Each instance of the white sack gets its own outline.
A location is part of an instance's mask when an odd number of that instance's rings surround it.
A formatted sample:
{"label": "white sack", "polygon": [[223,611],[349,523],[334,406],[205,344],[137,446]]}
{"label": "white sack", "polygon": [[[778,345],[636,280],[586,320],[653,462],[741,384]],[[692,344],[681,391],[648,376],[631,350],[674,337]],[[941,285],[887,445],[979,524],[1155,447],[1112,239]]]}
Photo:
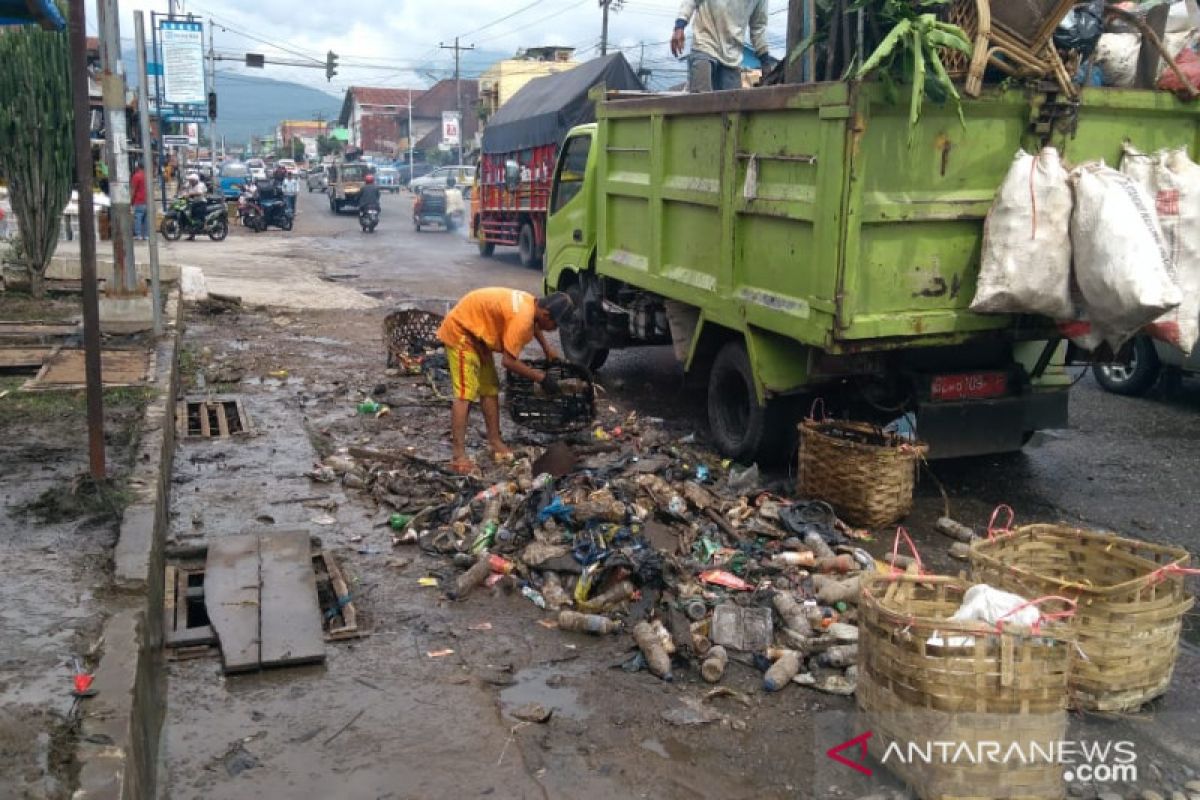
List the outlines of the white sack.
{"label": "white sack", "polygon": [[1190,160],[1185,147],[1146,156],[1127,144],[1120,170],[1133,178],[1155,199],[1156,211],[1182,297],[1180,305],[1148,325],[1145,331],[1190,355],[1200,336],[1200,167]]}
{"label": "white sack", "polygon": [[1099,162],[1079,167],[1071,173],[1075,188],[1075,205],[1071,226],[1075,278],[1085,311],[1095,327],[1105,331],[1107,340],[1115,349],[1140,328],[1181,303],[1181,293],[1173,275],[1173,266],[1156,216],[1153,199],[1134,179]]}
{"label": "white sack", "polygon": [[[1026,599],[1018,595],[1000,590],[985,584],[976,584],[966,591],[959,609],[949,618],[953,622],[980,622],[992,627],[1001,621],[1006,625],[1033,627],[1042,616],[1037,606],[1027,605]],[[945,637],[936,632],[926,642],[932,646],[963,647],[973,645],[975,637],[958,635]]]}
{"label": "white sack", "polygon": [[201,301],[207,299],[208,293],[205,277],[203,271],[197,267],[182,265],[180,269],[180,287],[183,300],[188,301]]}
{"label": "white sack", "polygon": [[1072,203],[1068,175],[1055,148],[1045,148],[1036,158],[1022,150],[1018,152],[986,218],[981,258],[981,271],[975,296],[970,307],[975,312],[1040,314],[1057,319],[1069,318],[1074,311],[1070,291],[1071,255],[1069,229]]}
{"label": "white sack", "polygon": [[1141,35],[1137,33],[1105,33],[1100,36],[1095,53],[1095,64],[1101,68],[1105,86],[1128,88],[1133,86],[1136,78],[1137,66],[1141,45]]}

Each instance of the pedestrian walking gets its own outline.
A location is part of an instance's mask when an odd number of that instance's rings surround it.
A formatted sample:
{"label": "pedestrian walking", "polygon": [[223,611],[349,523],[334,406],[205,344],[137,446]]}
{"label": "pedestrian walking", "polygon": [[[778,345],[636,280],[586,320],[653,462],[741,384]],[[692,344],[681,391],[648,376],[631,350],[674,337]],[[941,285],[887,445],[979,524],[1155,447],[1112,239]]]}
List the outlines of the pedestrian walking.
{"label": "pedestrian walking", "polygon": [[289,174],[284,180],[282,185],[283,193],[289,209],[293,215],[296,213],[297,196],[299,192],[299,181],[295,175]]}
{"label": "pedestrian walking", "polygon": [[131,192],[131,203],[133,210],[133,233],[135,240],[148,240],[147,217],[147,207],[146,176],[141,164],[139,162],[130,180]]}

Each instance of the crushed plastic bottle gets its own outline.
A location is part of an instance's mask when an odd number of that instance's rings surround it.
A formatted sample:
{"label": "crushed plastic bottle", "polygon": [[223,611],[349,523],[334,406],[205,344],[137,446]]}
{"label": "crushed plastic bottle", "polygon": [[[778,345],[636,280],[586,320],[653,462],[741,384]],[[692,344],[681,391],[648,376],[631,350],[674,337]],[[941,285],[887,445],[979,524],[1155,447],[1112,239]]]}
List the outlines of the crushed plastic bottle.
{"label": "crushed plastic bottle", "polygon": [[597,635],[614,634],[622,628],[620,623],[605,616],[594,614],[585,614],[569,610],[563,610],[559,612],[558,623],[559,630],[573,631]]}
{"label": "crushed plastic bottle", "polygon": [[836,553],[831,549],[822,536],[818,533],[810,531],[804,537],[804,543],[814,554],[818,560],[828,559],[832,559],[836,557]]}
{"label": "crushed plastic bottle", "polygon": [[372,415],[378,413],[382,407],[380,404],[373,400],[368,399],[359,403],[357,406],[357,413],[364,415]]}
{"label": "crushed plastic bottle", "polygon": [[617,582],[604,591],[588,599],[582,606],[585,610],[594,611],[603,610],[632,598],[636,594],[636,589],[630,580],[622,580]]}
{"label": "crushed plastic bottle", "polygon": [[532,602],[537,606],[543,609],[547,608],[546,600],[543,595],[531,586],[526,584],[521,587],[521,594]]}
{"label": "crushed plastic bottle", "polygon": [[561,581],[557,573],[553,572],[545,572],[543,580],[542,593],[546,601],[547,609],[556,611],[572,604],[571,599],[562,586]]}
{"label": "crushed plastic bottle", "polygon": [[856,664],[858,657],[858,644],[838,645],[828,648],[818,657],[818,661],[822,666],[836,668],[845,668]]}
{"label": "crushed plastic bottle", "polygon": [[410,515],[398,513],[394,513],[390,515],[388,522],[389,526],[394,530],[401,531],[410,524],[414,517]]}
{"label": "crushed plastic bottle", "polygon": [[633,630],[633,637],[646,661],[649,671],[655,676],[667,681],[672,680],[671,661],[655,628],[651,623],[643,621],[637,624]]}
{"label": "crushed plastic bottle", "polygon": [[492,572],[487,552],[481,554],[470,568],[456,579],[453,590],[449,594],[450,598],[456,600],[462,599],[474,589],[485,581]]}
{"label": "crushed plastic bottle", "polygon": [[811,624],[803,606],[799,603],[789,594],[785,592],[777,592],[773,599],[773,604],[784,623],[784,627],[804,638],[812,637],[813,633]]}
{"label": "crushed plastic bottle", "polygon": [[764,689],[769,692],[777,691],[787,685],[798,672],[801,664],[800,655],[794,650],[783,650],[775,660],[771,667],[767,670],[764,680]]}
{"label": "crushed plastic bottle", "polygon": [[728,662],[728,655],[724,647],[718,645],[710,648],[701,666],[701,673],[704,680],[710,683],[717,683],[722,679]]}

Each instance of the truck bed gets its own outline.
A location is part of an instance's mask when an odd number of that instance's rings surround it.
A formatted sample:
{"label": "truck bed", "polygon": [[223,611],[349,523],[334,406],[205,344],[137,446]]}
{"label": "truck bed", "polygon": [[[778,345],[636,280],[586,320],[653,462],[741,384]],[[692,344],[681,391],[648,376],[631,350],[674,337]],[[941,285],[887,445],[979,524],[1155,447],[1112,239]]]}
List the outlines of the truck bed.
{"label": "truck bed", "polygon": [[[985,216],[1018,148],[1038,146],[1031,132],[1034,92],[997,90],[964,103],[965,128],[951,107],[928,102],[909,146],[908,104],[887,102],[880,86],[835,82],[680,96],[619,99],[596,105],[599,125],[597,259],[600,272],[699,308],[707,320],[735,329],[758,328],[834,353],[955,344],[978,338],[1045,339],[1047,320],[971,313]],[[1070,164],[1101,158],[1115,165],[1126,138],[1143,150],[1198,143],[1200,111],[1162,92],[1091,89],[1084,92],[1074,135],[1055,139]]]}

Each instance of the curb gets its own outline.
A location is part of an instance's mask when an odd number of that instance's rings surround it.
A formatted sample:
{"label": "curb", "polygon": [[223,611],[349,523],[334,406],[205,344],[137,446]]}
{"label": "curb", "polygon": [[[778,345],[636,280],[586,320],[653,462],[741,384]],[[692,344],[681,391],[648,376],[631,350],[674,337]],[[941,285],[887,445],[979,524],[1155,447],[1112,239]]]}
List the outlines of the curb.
{"label": "curb", "polygon": [[141,434],[129,483],[134,498],[124,512],[114,553],[114,587],[119,592],[102,634],[102,657],[93,675],[97,696],[83,701],[76,757],[79,767],[79,787],[72,797],[102,800],[138,800],[155,796],[157,758],[165,703],[165,680],[161,662],[164,544],[169,523],[169,494],[175,444],[174,408],[179,388],[177,353],[182,331],[180,294],[177,287],[168,294],[164,318],[171,321],[157,347],[156,401],[145,409]]}

